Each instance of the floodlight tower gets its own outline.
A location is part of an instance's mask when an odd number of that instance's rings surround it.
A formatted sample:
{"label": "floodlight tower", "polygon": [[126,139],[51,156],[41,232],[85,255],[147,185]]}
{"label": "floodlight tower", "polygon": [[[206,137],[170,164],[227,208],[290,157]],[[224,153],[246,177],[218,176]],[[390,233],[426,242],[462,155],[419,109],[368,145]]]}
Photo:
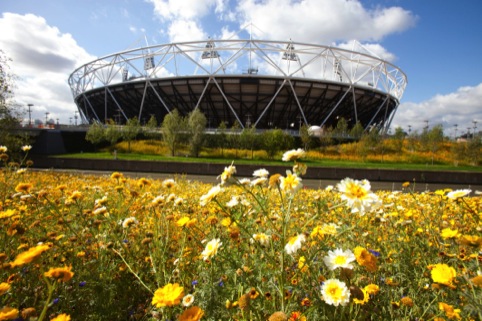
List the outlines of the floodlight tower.
{"label": "floodlight tower", "polygon": [[29,127],[32,127],[31,112],[31,107],[35,106],[32,104],[27,104],[29,116]]}

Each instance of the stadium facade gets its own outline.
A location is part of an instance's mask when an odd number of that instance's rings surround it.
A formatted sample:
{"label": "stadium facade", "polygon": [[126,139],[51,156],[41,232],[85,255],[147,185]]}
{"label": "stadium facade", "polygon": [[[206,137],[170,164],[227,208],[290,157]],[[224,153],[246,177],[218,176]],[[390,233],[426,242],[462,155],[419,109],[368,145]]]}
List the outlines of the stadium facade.
{"label": "stadium facade", "polygon": [[401,69],[369,52],[358,43],[354,43],[352,50],[335,47],[287,41],[243,40],[209,40],[149,46],[123,51],[97,59],[78,68],[69,76],[69,84],[83,123],[104,122],[110,119],[121,125],[134,116],[143,124],[153,115],[160,124],[166,114],[177,108],[182,116],[199,107],[208,120],[208,127],[216,128],[224,121],[229,128],[236,123],[242,128],[253,126],[259,129],[275,128],[296,130],[303,124],[311,126],[334,126],[342,116],[351,127],[359,121],[365,129],[376,127],[386,132],[397,109],[408,79]]}

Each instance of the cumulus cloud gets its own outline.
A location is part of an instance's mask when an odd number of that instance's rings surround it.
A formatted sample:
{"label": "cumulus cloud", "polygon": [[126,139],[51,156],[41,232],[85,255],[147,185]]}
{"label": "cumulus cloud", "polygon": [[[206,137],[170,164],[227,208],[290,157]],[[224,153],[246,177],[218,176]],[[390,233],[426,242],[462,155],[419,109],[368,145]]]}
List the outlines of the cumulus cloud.
{"label": "cumulus cloud", "polygon": [[467,133],[467,128],[473,128],[473,121],[476,120],[479,124],[479,131],[482,124],[482,83],[476,86],[467,86],[459,88],[456,92],[443,95],[437,95],[430,99],[419,103],[407,102],[400,105],[396,114],[392,122],[392,128],[401,127],[408,131],[408,125],[412,126],[412,131],[416,129],[419,133],[426,125],[426,119],[430,127],[441,124],[444,127],[446,135],[453,134],[455,124],[457,124],[459,134]]}
{"label": "cumulus cloud", "polygon": [[44,18],[31,14],[22,15],[10,13],[4,13],[0,19],[0,46],[8,57],[12,59],[10,66],[12,73],[17,76],[15,95],[17,103],[24,106],[30,103],[34,104],[32,118],[44,119],[45,112],[50,112],[49,118],[54,119],[58,118],[65,122],[68,118],[73,116],[76,109],[67,82],[68,76],[76,67],[93,59],[84,49],[78,46],[76,42],[70,34],[60,32],[56,27],[48,25]]}
{"label": "cumulus cloud", "polygon": [[302,1],[286,0],[268,0],[264,1],[248,0],[241,0],[237,8],[237,13],[243,17],[243,24],[251,22],[264,32],[269,39],[284,40],[291,38],[297,41],[326,44],[354,39],[361,41],[378,41],[390,34],[403,31],[413,26],[417,19],[412,13],[400,7],[380,8],[371,10],[363,7],[363,4],[359,1],[329,0],[306,0]]}

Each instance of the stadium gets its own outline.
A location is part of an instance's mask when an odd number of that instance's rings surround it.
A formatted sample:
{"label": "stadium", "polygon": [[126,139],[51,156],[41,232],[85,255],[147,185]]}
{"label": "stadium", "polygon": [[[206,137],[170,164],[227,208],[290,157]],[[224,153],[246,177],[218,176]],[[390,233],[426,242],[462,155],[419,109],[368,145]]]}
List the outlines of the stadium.
{"label": "stadium", "polygon": [[135,116],[143,125],[154,115],[160,124],[166,114],[176,109],[184,116],[198,107],[208,119],[208,128],[217,128],[223,121],[228,127],[237,126],[242,129],[253,126],[259,130],[276,128],[296,131],[304,124],[318,129],[335,125],[342,116],[351,128],[358,122],[366,129],[375,127],[386,133],[397,109],[407,83],[407,77],[401,69],[371,53],[359,43],[354,42],[351,50],[335,47],[289,41],[243,40],[236,39],[220,40],[209,39],[204,41],[196,41],[147,46],[115,53],[90,62],[76,69],[69,77],[69,85],[83,123],[104,122],[111,120],[121,125]]}

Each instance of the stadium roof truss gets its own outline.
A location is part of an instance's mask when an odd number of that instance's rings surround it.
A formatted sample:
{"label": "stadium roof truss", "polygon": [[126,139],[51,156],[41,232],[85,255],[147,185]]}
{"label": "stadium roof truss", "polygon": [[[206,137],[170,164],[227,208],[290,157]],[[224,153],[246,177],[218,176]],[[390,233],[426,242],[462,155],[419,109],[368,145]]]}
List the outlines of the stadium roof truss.
{"label": "stadium roof truss", "polygon": [[69,76],[69,85],[84,122],[113,120],[123,124],[128,118],[137,117],[142,123],[153,114],[160,122],[165,115],[176,108],[184,115],[199,107],[209,120],[209,127],[215,127],[223,121],[229,124],[238,123],[241,128],[252,126],[259,128],[280,128],[295,129],[302,124],[324,126],[336,124],[338,118],[343,117],[352,125],[359,121],[366,129],[375,126],[387,131],[407,84],[407,77],[399,68],[369,52],[356,42],[353,50],[304,43],[255,40],[210,40],[149,46],[120,52],[97,59],[78,68]]}

